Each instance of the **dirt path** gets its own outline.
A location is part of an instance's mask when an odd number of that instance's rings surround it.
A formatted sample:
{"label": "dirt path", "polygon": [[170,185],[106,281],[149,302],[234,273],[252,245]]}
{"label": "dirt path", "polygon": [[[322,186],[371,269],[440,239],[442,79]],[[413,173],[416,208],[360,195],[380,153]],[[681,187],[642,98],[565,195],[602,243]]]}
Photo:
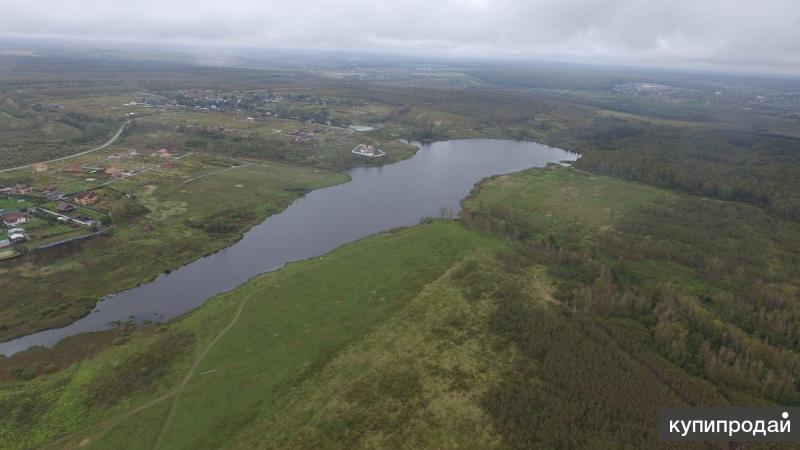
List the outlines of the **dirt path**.
{"label": "dirt path", "polygon": [[164,435],[171,422],[174,415],[177,403],[183,390],[192,378],[196,370],[202,361],[212,348],[235,324],[238,320],[248,300],[256,293],[261,292],[260,288],[243,299],[230,323],[216,336],[196,359],[182,381],[174,390],[174,397],[168,415],[163,424],[157,439],[153,446],[154,450],[160,447]]}
{"label": "dirt path", "polygon": [[[75,448],[81,448],[99,439],[118,424],[134,415],[166,400],[174,397],[167,417],[162,425],[159,435],[153,446],[154,449],[159,448],[167,429],[170,424],[175,413],[177,403],[184,388],[191,380],[200,364],[214,346],[238,321],[247,302],[255,295],[270,287],[270,283],[246,295],[239,305],[234,316],[225,328],[221,330],[194,360],[189,370],[179,384],[170,391],[150,401],[118,415],[93,424],[71,433],[45,445],[41,448],[57,448],[61,445],[93,429],[100,429],[93,434],[89,434],[76,444]],[[339,251],[344,254],[360,252],[382,244],[383,242],[376,243],[347,251]],[[390,238],[389,240],[401,239],[420,232],[420,229],[413,229],[398,236]],[[294,276],[312,269],[317,266],[312,264],[291,275]],[[310,259],[320,261],[325,256]]]}
{"label": "dirt path", "polygon": [[[229,324],[214,338],[200,355],[196,359],[182,381],[169,396],[174,396],[168,415],[163,424],[158,437],[152,448],[154,449],[160,448],[165,434],[173,418],[180,395],[185,387],[190,381],[202,361],[212,348],[237,322],[246,304],[250,298],[268,288],[269,284],[252,292],[243,299],[235,315]],[[354,250],[356,253],[372,247],[383,244],[379,242],[371,245],[359,248]],[[405,237],[411,234],[416,234],[419,230],[412,231],[391,239],[392,240]],[[290,276],[295,276],[311,269],[316,266],[311,265]],[[165,394],[158,402],[168,398]]]}
{"label": "dirt path", "polygon": [[169,414],[162,427],[161,432],[153,448],[158,447],[165,431],[174,413],[176,403],[183,389],[190,381],[199,365],[215,344],[233,327],[240,317],[246,303],[260,289],[243,298],[234,316],[229,323],[194,360],[189,370],[180,383],[171,391],[166,393],[159,397],[119,415],[94,424],[63,437],[44,446],[43,448],[52,448],[94,428],[101,428],[99,432],[80,441],[77,447],[83,447],[100,438],[117,424],[138,413],[172,397],[176,397],[171,406]]}
{"label": "dirt path", "polygon": [[40,162],[4,169],[0,169],[0,173],[8,172],[31,167],[37,164],[47,164],[85,155],[97,151],[104,149],[114,143],[120,136],[127,125],[131,123],[131,119],[122,124],[122,125],[113,137],[103,144],[97,147],[81,152],[75,154]]}
{"label": "dirt path", "polygon": [[195,181],[202,178],[219,173],[226,171],[232,170],[239,167],[245,167],[251,164],[246,164],[248,165],[243,165],[231,166],[226,168],[203,174],[199,176],[186,180],[182,182],[184,184]]}

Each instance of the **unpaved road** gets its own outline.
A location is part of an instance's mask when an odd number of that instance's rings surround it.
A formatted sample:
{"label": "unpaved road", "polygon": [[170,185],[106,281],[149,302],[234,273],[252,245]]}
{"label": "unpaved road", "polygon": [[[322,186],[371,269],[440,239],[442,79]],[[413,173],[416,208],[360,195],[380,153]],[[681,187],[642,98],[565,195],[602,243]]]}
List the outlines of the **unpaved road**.
{"label": "unpaved road", "polygon": [[41,163],[47,164],[64,160],[92,153],[93,152],[101,150],[113,144],[120,136],[127,125],[131,123],[131,120],[124,122],[113,137],[103,144],[97,147],[81,152],[75,154],[53,159],[10,168],[4,169],[0,169],[0,173],[8,172],[21,169],[28,168]]}

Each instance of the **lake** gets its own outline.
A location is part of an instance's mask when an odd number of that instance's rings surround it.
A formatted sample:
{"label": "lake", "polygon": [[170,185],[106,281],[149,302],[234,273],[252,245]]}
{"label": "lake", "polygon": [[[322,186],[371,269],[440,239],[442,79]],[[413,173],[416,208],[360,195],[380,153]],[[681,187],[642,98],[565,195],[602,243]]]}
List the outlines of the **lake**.
{"label": "lake", "polygon": [[282,212],[269,217],[249,230],[239,242],[214,254],[204,257],[138,287],[103,298],[89,315],[65,327],[39,332],[0,344],[0,353],[10,355],[36,345],[53,346],[64,338],[78,333],[108,329],[113,321],[142,320],[164,321],[196,308],[212,295],[233,289],[257,274],[278,269],[288,262],[319,256],[349,242],[396,227],[416,225],[423,217],[438,217],[442,207],[458,213],[461,200],[468,195],[477,181],[487,177],[577,159],[579,154],[531,142],[505,140],[472,139],[445,141],[422,145],[413,158],[381,167],[354,168],[349,171],[351,182],[309,192]]}

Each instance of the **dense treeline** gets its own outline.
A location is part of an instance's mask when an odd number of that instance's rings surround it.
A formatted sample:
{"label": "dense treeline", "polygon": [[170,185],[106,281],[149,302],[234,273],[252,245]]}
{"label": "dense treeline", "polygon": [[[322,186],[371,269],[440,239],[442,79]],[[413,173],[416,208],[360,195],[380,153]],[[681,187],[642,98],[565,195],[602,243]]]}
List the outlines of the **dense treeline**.
{"label": "dense treeline", "polygon": [[627,216],[614,229],[598,235],[598,241],[605,254],[622,261],[651,260],[666,261],[692,268],[697,276],[728,288],[721,292],[710,292],[702,298],[704,303],[727,321],[771,344],[800,351],[800,305],[796,302],[800,278],[796,270],[800,265],[800,224],[776,220],[758,209],[737,204],[689,197],[673,197],[653,206],[638,210]]}
{"label": "dense treeline", "polygon": [[0,92],[24,92],[36,96],[46,95],[63,96],[108,93],[134,92],[142,89],[159,90],[184,89],[188,87],[197,87],[223,89],[239,89],[243,88],[260,89],[267,83],[271,86],[280,86],[314,82],[319,84],[319,78],[312,73],[293,70],[251,70],[235,67],[199,66],[192,57],[180,61],[132,60],[89,52],[80,54],[66,55],[61,55],[37,58],[6,56],[0,56],[0,70],[4,75],[0,81]]}
{"label": "dense treeline", "polygon": [[[559,282],[558,298],[586,321],[601,318],[630,320],[648,329],[651,347],[688,372],[727,387],[728,398],[734,402],[739,392],[789,405],[800,405],[800,359],[798,355],[800,306],[796,302],[800,284],[797,275],[800,233],[794,223],[776,221],[757,209],[728,203],[683,196],[631,214],[615,227],[599,234],[596,246],[576,245],[578,234],[568,229],[560,236],[542,236],[536,220],[507,208],[494,206],[463,214],[464,221],[473,227],[501,235],[518,242],[520,253],[535,263],[544,265]],[[659,270],[665,276],[670,270],[670,264],[694,271],[695,280],[680,285],[651,280],[638,269],[640,261],[663,264]]]}
{"label": "dense treeline", "polygon": [[482,262],[469,261],[452,275],[465,296],[471,300],[490,299],[497,308],[490,318],[489,329],[519,351],[518,356],[503,372],[500,380],[489,387],[480,402],[494,420],[494,425],[509,448],[601,448],[605,447],[652,448],[658,441],[656,421],[660,405],[726,404],[726,400],[665,362],[648,349],[650,338],[642,326],[602,319],[580,312],[565,304],[558,308],[546,307],[528,287],[527,271],[534,262],[533,253],[502,253]]}
{"label": "dense treeline", "polygon": [[110,136],[112,133],[113,122],[107,119],[93,117],[88,114],[74,111],[69,111],[57,117],[57,121],[81,131],[80,135],[72,139],[69,143],[76,144],[83,144],[91,142],[99,141]]}
{"label": "dense treeline", "polygon": [[800,222],[800,139],[743,132],[716,132],[663,127],[622,132],[618,128],[607,132],[591,132],[586,136],[593,149],[584,154],[578,164],[582,168],[612,176],[639,181],[654,185],[688,192],[693,194],[752,204],[765,207],[781,217]]}

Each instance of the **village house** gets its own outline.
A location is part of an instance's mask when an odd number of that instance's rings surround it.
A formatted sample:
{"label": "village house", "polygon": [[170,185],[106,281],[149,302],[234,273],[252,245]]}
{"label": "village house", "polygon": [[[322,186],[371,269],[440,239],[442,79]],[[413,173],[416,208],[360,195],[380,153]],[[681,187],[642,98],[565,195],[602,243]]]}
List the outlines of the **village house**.
{"label": "village house", "polygon": [[154,152],[154,155],[163,158],[169,158],[172,156],[170,152],[167,149],[163,148]]}
{"label": "village house", "polygon": [[22,224],[27,222],[28,218],[26,214],[19,212],[7,212],[2,216],[3,224],[10,228],[17,227]]}
{"label": "village house", "polygon": [[75,203],[82,205],[92,204],[96,202],[98,198],[97,194],[93,191],[83,191],[75,194],[74,199]]}
{"label": "village house", "polygon": [[19,233],[9,234],[9,240],[14,243],[24,242],[27,238],[26,235]]}
{"label": "village house", "polygon": [[23,242],[27,240],[28,238],[24,230],[20,228],[13,228],[8,231],[8,236],[10,241],[14,243]]}
{"label": "village house", "polygon": [[37,163],[33,165],[34,170],[37,172],[44,172],[48,170],[48,164],[44,163]]}
{"label": "village house", "polygon": [[351,151],[355,154],[365,156],[370,158],[384,156],[385,153],[371,144],[360,144]]}
{"label": "village house", "polygon": [[104,169],[104,172],[109,175],[114,175],[119,174],[123,171],[119,167],[113,166],[109,166]]}
{"label": "village house", "polygon": [[11,245],[11,241],[7,239],[3,239],[5,240],[0,240],[0,249],[7,247],[8,247]]}
{"label": "village house", "polygon": [[135,149],[128,149],[126,150],[115,153],[108,156],[107,159],[112,160],[129,159],[139,154]]}
{"label": "village house", "polygon": [[68,213],[74,211],[76,208],[72,205],[68,203],[64,202],[59,202],[56,206],[56,208],[57,212],[62,213]]}
{"label": "village house", "polygon": [[80,164],[73,164],[64,168],[63,171],[67,172],[78,173],[82,171],[82,168]]}
{"label": "village house", "polygon": [[59,200],[65,196],[59,191],[57,187],[53,186],[47,186],[42,191],[44,196],[47,200],[52,201]]}
{"label": "village house", "polygon": [[170,170],[176,168],[176,164],[172,162],[165,162],[160,165],[161,168]]}
{"label": "village house", "polygon": [[16,185],[15,185],[12,191],[13,196],[14,195],[28,195],[32,194],[33,190],[32,186],[24,184],[18,184]]}

